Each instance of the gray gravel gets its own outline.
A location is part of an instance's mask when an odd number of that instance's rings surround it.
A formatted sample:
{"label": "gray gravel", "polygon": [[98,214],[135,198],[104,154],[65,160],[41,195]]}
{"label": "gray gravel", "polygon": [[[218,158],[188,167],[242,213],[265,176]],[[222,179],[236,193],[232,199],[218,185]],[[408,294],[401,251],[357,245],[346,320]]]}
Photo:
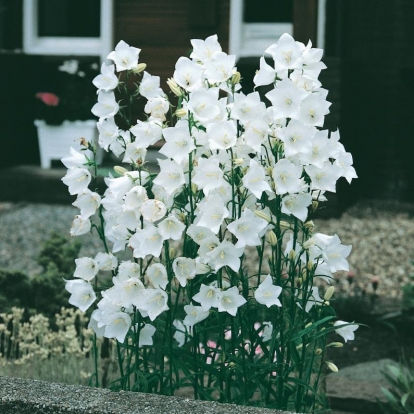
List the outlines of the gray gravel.
{"label": "gray gravel", "polygon": [[[414,204],[380,201],[367,201],[358,203],[346,211],[340,219],[315,220],[315,231],[332,235],[337,233],[343,244],[353,244],[353,250],[349,258],[350,267],[355,274],[353,286],[359,286],[369,292],[373,290],[372,281],[377,278],[379,282],[377,293],[390,298],[401,297],[401,286],[410,280],[409,276],[414,273],[414,267],[411,262],[414,258]],[[22,270],[33,276],[41,270],[35,261],[42,244],[54,230],[69,237],[69,230],[74,216],[78,210],[70,205],[23,204],[1,203],[0,208],[0,268]],[[78,238],[82,243],[81,256],[94,256],[98,251],[102,251],[101,243],[96,235],[87,234]],[[342,273],[337,275],[338,285],[345,289],[349,288],[347,275]]]}

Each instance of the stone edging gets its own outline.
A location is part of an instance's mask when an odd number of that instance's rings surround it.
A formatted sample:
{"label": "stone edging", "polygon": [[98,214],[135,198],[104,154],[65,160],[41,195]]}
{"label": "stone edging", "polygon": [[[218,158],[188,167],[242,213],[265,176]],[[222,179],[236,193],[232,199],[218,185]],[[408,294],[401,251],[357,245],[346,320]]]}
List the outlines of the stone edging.
{"label": "stone edging", "polygon": [[126,392],[115,393],[108,390],[89,387],[76,386],[15,378],[0,377],[0,414],[7,414],[149,414],[289,414],[289,413],[270,409],[241,406],[173,397],[150,394]]}

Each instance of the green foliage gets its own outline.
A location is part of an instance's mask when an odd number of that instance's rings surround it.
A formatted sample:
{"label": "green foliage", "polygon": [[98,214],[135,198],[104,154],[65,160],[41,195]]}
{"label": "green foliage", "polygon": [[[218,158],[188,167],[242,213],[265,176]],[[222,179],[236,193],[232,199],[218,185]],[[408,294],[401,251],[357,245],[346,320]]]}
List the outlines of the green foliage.
{"label": "green foliage", "polygon": [[402,288],[403,294],[402,309],[407,312],[411,314],[414,313],[414,275],[411,275],[411,281],[403,286]]}
{"label": "green foliage", "polygon": [[78,256],[80,248],[80,242],[69,242],[65,237],[54,233],[50,237],[44,244],[38,258],[38,263],[43,267],[43,271],[31,279],[24,273],[13,271],[0,270],[0,310],[3,312],[9,312],[13,306],[23,308],[30,314],[41,313],[52,318],[63,307],[67,307],[68,295],[64,288],[65,280],[71,278],[75,269],[74,259]]}
{"label": "green foliage", "polygon": [[387,400],[387,404],[380,404],[383,413],[388,414],[409,414],[414,413],[414,358],[408,363],[403,360],[399,367],[391,365],[387,366],[387,371],[383,372],[383,373],[390,385],[389,389],[382,387],[381,388]]}

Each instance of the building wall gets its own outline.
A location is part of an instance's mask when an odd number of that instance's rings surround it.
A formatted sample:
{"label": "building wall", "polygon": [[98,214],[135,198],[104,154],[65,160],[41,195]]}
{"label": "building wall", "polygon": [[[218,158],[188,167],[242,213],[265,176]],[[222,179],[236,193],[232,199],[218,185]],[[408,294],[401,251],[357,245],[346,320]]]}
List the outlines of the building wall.
{"label": "building wall", "polygon": [[160,76],[163,82],[173,75],[175,64],[180,56],[188,56],[191,51],[190,39],[195,38],[204,39],[213,34],[217,34],[224,51],[228,52],[229,26],[229,16],[230,0],[154,0],[150,1],[144,0],[116,0],[115,5],[115,45],[119,40],[123,40],[131,45],[142,49],[140,56],[140,62],[148,63],[147,69],[150,74]]}

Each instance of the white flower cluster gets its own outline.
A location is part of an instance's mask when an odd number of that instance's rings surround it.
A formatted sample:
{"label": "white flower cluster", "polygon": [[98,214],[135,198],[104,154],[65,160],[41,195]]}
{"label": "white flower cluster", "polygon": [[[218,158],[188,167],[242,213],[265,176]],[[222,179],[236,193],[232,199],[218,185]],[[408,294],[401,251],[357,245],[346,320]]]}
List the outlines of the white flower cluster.
{"label": "white flower cluster", "polygon": [[[319,72],[326,67],[321,61],[322,50],[303,45],[285,33],[277,42],[265,51],[274,60],[271,67],[263,57],[254,79],[255,86],[272,85],[273,89],[265,95],[271,105],[266,106],[257,91],[246,95],[240,92],[240,75],[235,68],[235,57],[223,52],[216,36],[192,41],[193,50],[189,58],[181,57],[168,84],[178,99],[175,125],[165,123],[170,105],[168,99],[160,87],[160,78],[144,71],[136,93],[147,100],[145,107],[147,119],[139,121],[126,131],[119,129],[114,117],[121,110],[114,91],[118,85],[118,72],[137,70],[139,50],[121,41],[108,57],[114,64],[103,64],[101,74],[93,81],[98,89],[98,102],[91,111],[98,117],[99,145],[122,159],[126,168],[117,168],[121,176],[105,178],[107,189],[102,197],[88,189],[91,179],[87,157],[73,150],[63,161],[68,170],[63,180],[77,200],[74,204],[81,210],[73,223],[71,235],[80,235],[91,230],[90,218],[99,208],[102,213],[105,237],[113,244],[112,252],[100,253],[94,258],[77,259],[75,279],[67,282],[66,288],[72,294],[70,302],[84,311],[97,300],[92,282],[100,270],[113,271],[113,286],[103,291],[91,319],[91,326],[97,334],[123,342],[130,329],[140,329],[140,344],[151,344],[155,328],[149,323],[136,326],[131,315],[138,309],[142,317],[153,321],[169,307],[168,295],[174,285],[184,287],[198,279],[198,291],[186,301],[184,322],[174,321],[178,335],[208,317],[212,308],[234,316],[249,299],[266,306],[279,306],[282,287],[276,285],[276,275],[270,274],[257,286],[242,292],[238,274],[242,274],[245,248],[260,246],[266,234],[281,223],[271,204],[280,203],[282,213],[305,224],[314,201],[324,201],[324,191],[334,192],[337,180],[344,176],[349,182],[356,177],[351,156],[339,141],[339,133],[321,130],[330,104],[326,99],[327,93],[318,80]],[[291,237],[284,254],[286,258],[300,257],[305,267],[311,264],[316,275],[329,279],[335,271],[349,269],[346,259],[352,247],[342,245],[338,237],[318,234],[302,243]],[[144,169],[147,148],[162,139],[166,141],[159,152],[167,158],[158,160],[160,172],[154,176]],[[182,240],[190,246],[178,256],[170,257],[166,247],[171,240]],[[132,259],[118,264],[113,254],[131,248]],[[308,294],[307,312],[314,303],[323,303],[315,287]],[[296,290],[298,304],[305,293]],[[206,280],[213,275],[213,284]]]}

